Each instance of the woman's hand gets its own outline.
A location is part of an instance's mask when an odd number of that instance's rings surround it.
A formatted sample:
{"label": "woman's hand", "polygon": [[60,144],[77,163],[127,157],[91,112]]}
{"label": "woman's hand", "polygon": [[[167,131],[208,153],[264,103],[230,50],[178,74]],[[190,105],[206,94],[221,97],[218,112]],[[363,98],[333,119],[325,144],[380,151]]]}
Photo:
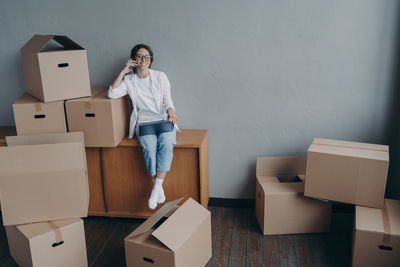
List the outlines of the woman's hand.
{"label": "woman's hand", "polygon": [[131,59],[129,59],[126,63],[126,64],[124,68],[121,72],[124,74],[125,74],[129,73],[133,71],[133,67],[136,67],[137,66],[137,62]]}
{"label": "woman's hand", "polygon": [[174,124],[176,124],[178,121],[178,119],[175,113],[175,110],[173,108],[169,108],[167,111],[168,117],[167,115],[168,120]]}

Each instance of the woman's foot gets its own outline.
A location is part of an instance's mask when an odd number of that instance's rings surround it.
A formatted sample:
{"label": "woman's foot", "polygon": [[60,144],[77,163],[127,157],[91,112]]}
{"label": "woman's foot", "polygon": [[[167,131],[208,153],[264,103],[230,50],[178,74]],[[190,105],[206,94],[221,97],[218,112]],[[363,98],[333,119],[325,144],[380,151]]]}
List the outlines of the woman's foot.
{"label": "woman's foot", "polygon": [[161,191],[160,189],[157,201],[158,204],[164,203],[166,199],[164,191],[162,185],[161,187]]}
{"label": "woman's foot", "polygon": [[[154,180],[154,185],[149,199],[148,204],[150,209],[155,209],[157,205],[157,203],[162,203],[166,200],[165,199],[165,197],[162,186],[163,180],[157,177]],[[164,201],[160,202],[159,202],[159,199],[162,200]],[[164,198],[164,199],[162,199],[162,195]],[[161,199],[160,199],[160,195],[161,195]]]}
{"label": "woman's foot", "polygon": [[[166,199],[164,191],[162,185],[161,186],[161,191],[160,189],[159,194],[157,199],[157,203],[159,204],[164,203]],[[151,180],[153,181],[153,183],[155,182],[155,178]]]}

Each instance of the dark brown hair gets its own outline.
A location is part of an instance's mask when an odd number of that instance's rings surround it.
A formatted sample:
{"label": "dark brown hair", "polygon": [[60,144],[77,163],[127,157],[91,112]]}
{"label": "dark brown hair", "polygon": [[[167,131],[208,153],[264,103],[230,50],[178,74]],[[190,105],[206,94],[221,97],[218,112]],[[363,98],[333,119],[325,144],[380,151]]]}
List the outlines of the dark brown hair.
{"label": "dark brown hair", "polygon": [[143,44],[138,44],[136,45],[132,48],[130,57],[133,59],[135,59],[136,56],[139,49],[143,48],[147,50],[149,53],[151,57],[150,62],[150,66],[148,67],[151,67],[154,58],[153,57],[153,52],[151,48],[147,45]]}

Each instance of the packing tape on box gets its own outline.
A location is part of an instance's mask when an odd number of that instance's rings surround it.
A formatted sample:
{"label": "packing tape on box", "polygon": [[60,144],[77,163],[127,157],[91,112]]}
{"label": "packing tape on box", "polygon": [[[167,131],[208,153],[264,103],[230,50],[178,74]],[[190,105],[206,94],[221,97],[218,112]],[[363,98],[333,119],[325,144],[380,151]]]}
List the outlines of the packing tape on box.
{"label": "packing tape on box", "polygon": [[91,109],[91,102],[85,102],[85,108],[87,109]]}
{"label": "packing tape on box", "polygon": [[61,231],[59,226],[58,226],[53,222],[47,222],[47,223],[50,227],[51,228],[54,230],[56,242],[59,243],[59,242],[63,241],[63,239]]}
{"label": "packing tape on box", "polygon": [[390,244],[391,238],[391,229],[390,222],[387,209],[386,202],[384,202],[384,206],[382,210],[381,208],[382,213],[382,217],[384,232],[384,234],[382,242],[385,244]]}
{"label": "packing tape on box", "polygon": [[42,108],[41,107],[41,103],[35,103],[35,108],[36,112],[41,112]]}
{"label": "packing tape on box", "polygon": [[363,147],[347,146],[338,145],[330,144],[314,143],[311,144],[314,145],[328,146],[332,147],[343,148],[358,149],[363,150],[378,151],[383,152],[388,152],[388,150],[382,149],[365,148]]}

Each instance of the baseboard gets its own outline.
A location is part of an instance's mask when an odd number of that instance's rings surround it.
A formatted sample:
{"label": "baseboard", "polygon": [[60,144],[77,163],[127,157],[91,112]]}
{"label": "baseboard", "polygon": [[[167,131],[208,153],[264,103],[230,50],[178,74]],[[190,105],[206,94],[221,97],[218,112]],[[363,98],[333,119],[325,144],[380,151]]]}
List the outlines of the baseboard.
{"label": "baseboard", "polygon": [[[255,207],[255,200],[253,199],[243,199],[221,198],[209,198],[209,202],[208,206],[221,207],[241,208],[245,208],[254,209]],[[334,202],[332,205],[332,212],[335,213],[354,213],[354,205],[350,204]]]}
{"label": "baseboard", "polygon": [[249,208],[254,209],[255,205],[255,200],[253,199],[241,199],[223,198],[209,198],[209,206],[222,207],[244,208]]}

